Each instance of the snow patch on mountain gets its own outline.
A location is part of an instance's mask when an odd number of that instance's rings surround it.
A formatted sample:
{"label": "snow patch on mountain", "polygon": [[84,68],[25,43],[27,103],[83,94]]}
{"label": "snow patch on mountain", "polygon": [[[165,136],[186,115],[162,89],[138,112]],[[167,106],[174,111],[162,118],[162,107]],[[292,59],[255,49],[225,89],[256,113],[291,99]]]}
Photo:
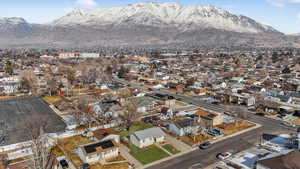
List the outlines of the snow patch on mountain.
{"label": "snow patch on mountain", "polygon": [[123,7],[101,8],[87,11],[78,9],[61,18],[51,23],[51,25],[58,26],[83,25],[102,25],[111,24],[120,25],[127,24],[146,25],[158,27],[167,26],[177,27],[183,30],[187,30],[201,28],[212,28],[238,32],[257,33],[280,33],[269,26],[259,23],[252,19],[242,15],[234,14],[223,9],[213,6],[185,6],[178,3],[162,3],[150,2],[148,3],[139,3],[133,4]]}

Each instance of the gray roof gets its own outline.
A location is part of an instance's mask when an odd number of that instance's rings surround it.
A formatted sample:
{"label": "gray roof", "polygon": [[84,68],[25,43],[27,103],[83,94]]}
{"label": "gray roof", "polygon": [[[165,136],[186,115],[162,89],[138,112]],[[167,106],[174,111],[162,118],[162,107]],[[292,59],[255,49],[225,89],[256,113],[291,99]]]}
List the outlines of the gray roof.
{"label": "gray roof", "polygon": [[165,136],[165,134],[161,129],[157,127],[152,127],[154,128],[149,128],[144,130],[138,131],[136,131],[133,135],[139,140],[143,140],[150,137],[154,137],[156,138],[160,137]]}
{"label": "gray roof", "polygon": [[136,97],[132,98],[134,103],[139,107],[146,107],[151,105],[155,102],[157,102],[157,100],[150,97],[144,96],[140,97]]}
{"label": "gray roof", "polygon": [[49,106],[42,98],[38,97],[28,97],[30,98],[14,99],[4,101],[0,101],[0,121],[5,121],[9,129],[8,135],[5,139],[0,145],[8,145],[28,141],[27,133],[24,132],[24,127],[22,127],[21,123],[25,123],[24,119],[28,120],[32,117],[37,116],[42,117],[47,119],[47,124],[46,133],[53,133],[62,132],[65,130],[66,126],[62,120]]}

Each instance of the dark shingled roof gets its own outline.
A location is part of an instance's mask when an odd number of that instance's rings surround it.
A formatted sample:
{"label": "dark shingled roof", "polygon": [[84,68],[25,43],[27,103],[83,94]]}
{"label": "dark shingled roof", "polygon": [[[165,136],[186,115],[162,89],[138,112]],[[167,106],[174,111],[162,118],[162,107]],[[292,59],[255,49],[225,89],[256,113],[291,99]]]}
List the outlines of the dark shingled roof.
{"label": "dark shingled roof", "polygon": [[31,117],[37,116],[42,117],[47,119],[47,124],[48,126],[45,132],[48,133],[53,133],[62,132],[65,130],[66,126],[62,120],[49,106],[42,98],[38,97],[30,97],[26,98],[22,98],[0,101],[0,119],[6,122],[9,128],[8,137],[5,138],[4,143],[0,144],[1,145],[8,145],[28,141],[27,133],[23,131],[24,129],[20,123],[25,119],[29,119],[29,121]]}
{"label": "dark shingled roof", "polygon": [[110,148],[115,146],[113,142],[110,140],[106,141],[105,141],[92,144],[84,146],[84,148],[87,154],[88,153],[93,153],[97,151],[96,149],[99,147],[102,147],[100,148],[105,149]]}
{"label": "dark shingled roof", "polygon": [[257,163],[264,166],[265,167],[273,169],[299,169],[300,167],[300,153],[297,149],[286,154],[278,156],[271,158],[263,159],[258,161]]}

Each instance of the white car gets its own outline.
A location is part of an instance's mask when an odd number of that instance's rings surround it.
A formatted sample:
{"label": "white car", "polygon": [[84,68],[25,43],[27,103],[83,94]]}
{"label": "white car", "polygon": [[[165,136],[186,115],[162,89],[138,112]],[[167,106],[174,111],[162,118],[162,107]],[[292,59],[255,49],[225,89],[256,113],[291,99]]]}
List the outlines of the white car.
{"label": "white car", "polygon": [[292,123],[284,121],[283,123],[282,121],[282,125],[284,125],[288,127],[296,127],[296,125]]}
{"label": "white car", "polygon": [[217,158],[221,160],[224,160],[230,157],[232,154],[228,152],[225,152],[217,154]]}

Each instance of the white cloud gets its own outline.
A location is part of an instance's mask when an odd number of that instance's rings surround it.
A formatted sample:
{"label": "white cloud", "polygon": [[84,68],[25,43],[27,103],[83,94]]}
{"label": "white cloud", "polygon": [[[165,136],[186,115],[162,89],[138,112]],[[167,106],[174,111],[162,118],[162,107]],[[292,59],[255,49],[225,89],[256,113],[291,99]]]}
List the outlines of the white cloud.
{"label": "white cloud", "polygon": [[267,2],[277,7],[284,7],[286,4],[291,3],[300,3],[300,0],[266,0]]}
{"label": "white cloud", "polygon": [[91,9],[97,7],[99,5],[97,1],[96,3],[96,0],[76,0],[75,3],[75,7],[78,8]]}

